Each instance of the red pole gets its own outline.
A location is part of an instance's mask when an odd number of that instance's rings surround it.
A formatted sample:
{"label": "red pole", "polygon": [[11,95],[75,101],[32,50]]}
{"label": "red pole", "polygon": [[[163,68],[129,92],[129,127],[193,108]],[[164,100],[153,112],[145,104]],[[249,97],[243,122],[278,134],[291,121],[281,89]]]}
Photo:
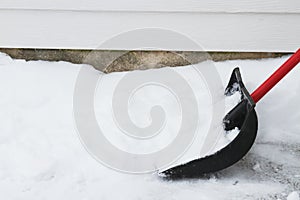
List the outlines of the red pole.
{"label": "red pole", "polygon": [[251,96],[256,103],[268,92],[288,73],[289,72],[300,62],[300,49],[298,49],[296,53],[295,53],[278,69],[262,84],[251,94]]}

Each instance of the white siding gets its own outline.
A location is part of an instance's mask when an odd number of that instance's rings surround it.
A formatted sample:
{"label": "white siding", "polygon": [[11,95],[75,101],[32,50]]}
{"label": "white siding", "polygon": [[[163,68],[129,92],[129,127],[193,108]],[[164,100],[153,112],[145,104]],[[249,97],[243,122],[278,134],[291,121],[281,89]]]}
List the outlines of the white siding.
{"label": "white siding", "polygon": [[59,10],[73,10],[104,11],[150,11],[173,12],[239,12],[245,12],[286,13],[300,13],[300,7],[299,0],[1,0],[1,8],[10,9],[36,9]]}
{"label": "white siding", "polygon": [[[0,47],[27,48],[39,48],[98,49],[140,49],[135,44],[125,43],[117,43],[107,47],[99,45],[113,36],[128,31],[148,27],[167,29],[186,35],[202,46],[206,51],[248,51],[291,52],[300,47],[300,0],[225,0],[212,0],[208,1],[200,0],[114,0],[107,1],[99,0],[8,0],[0,0]],[[162,40],[160,49],[171,50],[203,50],[196,47],[180,45],[175,42],[165,44]],[[152,39],[160,41],[159,37]]]}

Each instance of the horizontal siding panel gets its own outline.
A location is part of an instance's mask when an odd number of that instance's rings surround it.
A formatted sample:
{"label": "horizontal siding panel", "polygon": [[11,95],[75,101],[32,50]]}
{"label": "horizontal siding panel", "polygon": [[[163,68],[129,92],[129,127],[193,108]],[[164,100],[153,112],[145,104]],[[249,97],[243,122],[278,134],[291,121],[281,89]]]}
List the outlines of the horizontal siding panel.
{"label": "horizontal siding panel", "polygon": [[0,0],[0,9],[22,9],[55,10],[75,10],[98,11],[128,11],[151,12],[234,12],[232,13],[241,12],[275,13],[300,13],[300,0],[224,0],[152,0],[108,0],[84,0],[86,1],[78,0]]}
{"label": "horizontal siding panel", "polygon": [[[184,50],[229,51],[276,52],[291,52],[299,48],[300,40],[300,14],[263,14],[241,13],[230,14],[222,13],[215,14],[207,13],[162,13],[100,12],[80,12],[58,11],[37,11],[3,10],[0,13],[1,22],[0,20],[0,47],[19,48],[90,49],[119,49],[124,50],[139,49],[143,49],[143,45],[150,41],[155,41],[160,46],[151,46],[155,49],[172,50]],[[184,35],[190,38],[203,47],[182,44],[182,42],[169,40],[154,34],[153,36],[141,35],[131,40],[132,41],[138,40],[140,43],[132,42],[116,42],[105,46],[101,44],[110,39],[111,37],[131,30],[144,28],[147,27],[152,27],[170,30]]]}

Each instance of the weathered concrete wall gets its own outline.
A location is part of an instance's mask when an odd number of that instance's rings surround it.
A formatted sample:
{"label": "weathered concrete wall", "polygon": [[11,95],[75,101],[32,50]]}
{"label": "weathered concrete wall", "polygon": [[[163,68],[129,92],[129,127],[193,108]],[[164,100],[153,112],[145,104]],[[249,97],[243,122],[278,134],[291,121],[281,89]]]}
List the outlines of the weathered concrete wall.
{"label": "weathered concrete wall", "polygon": [[264,52],[258,53],[236,52],[192,52],[182,51],[178,52],[164,51],[125,51],[83,50],[62,50],[40,49],[8,49],[0,48],[0,52],[6,53],[12,57],[17,59],[34,60],[61,61],[66,61],[79,64],[83,63],[90,64],[96,68],[107,73],[118,71],[126,71],[138,69],[159,68],[165,66],[181,66],[198,63],[205,60],[210,60],[219,61],[237,59],[247,59],[270,58],[285,55],[285,53],[268,53]]}

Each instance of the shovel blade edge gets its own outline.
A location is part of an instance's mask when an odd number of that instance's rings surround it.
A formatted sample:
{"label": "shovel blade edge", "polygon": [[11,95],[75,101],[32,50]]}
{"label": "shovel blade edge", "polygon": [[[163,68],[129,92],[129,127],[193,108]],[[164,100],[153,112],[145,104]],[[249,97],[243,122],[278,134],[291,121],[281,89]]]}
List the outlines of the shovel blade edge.
{"label": "shovel blade edge", "polygon": [[257,115],[255,109],[255,103],[245,87],[240,74],[239,68],[235,68],[232,73],[230,80],[224,94],[227,96],[233,95],[236,91],[241,93],[241,102],[231,110],[223,119],[224,131],[228,131],[237,127],[240,130],[237,136],[225,147],[211,155],[193,160],[184,164],[179,165],[166,170],[160,173],[164,178],[171,179],[196,178],[206,177],[207,175],[224,169],[236,163],[246,155],[254,143],[257,134],[258,124]]}

